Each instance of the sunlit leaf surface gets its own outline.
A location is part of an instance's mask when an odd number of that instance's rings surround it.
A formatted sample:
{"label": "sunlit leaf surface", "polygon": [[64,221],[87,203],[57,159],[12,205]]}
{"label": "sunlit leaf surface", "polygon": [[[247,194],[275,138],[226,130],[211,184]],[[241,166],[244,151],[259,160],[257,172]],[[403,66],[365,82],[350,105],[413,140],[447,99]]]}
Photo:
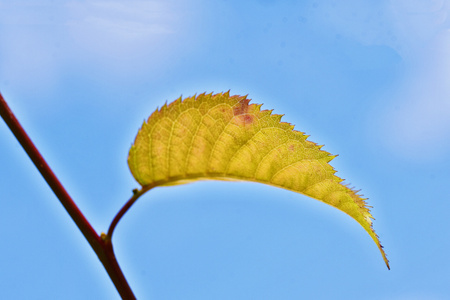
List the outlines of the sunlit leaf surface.
{"label": "sunlit leaf surface", "polygon": [[343,211],[356,220],[369,234],[377,245],[388,267],[388,261],[377,236],[372,228],[372,217],[364,199],[356,191],[341,183],[343,180],[335,175],[335,171],[329,163],[335,156],[331,155],[316,144],[307,140],[307,135],[294,129],[293,125],[281,121],[281,115],[272,114],[272,110],[261,110],[260,104],[249,104],[250,100],[243,96],[229,96],[229,92],[221,94],[203,94],[182,100],[181,98],[155,111],[143,125],[138,134],[129,154],[128,163],[134,178],[145,188],[167,185],[181,184],[198,180],[242,180],[263,183],[297,192],[326,203]]}

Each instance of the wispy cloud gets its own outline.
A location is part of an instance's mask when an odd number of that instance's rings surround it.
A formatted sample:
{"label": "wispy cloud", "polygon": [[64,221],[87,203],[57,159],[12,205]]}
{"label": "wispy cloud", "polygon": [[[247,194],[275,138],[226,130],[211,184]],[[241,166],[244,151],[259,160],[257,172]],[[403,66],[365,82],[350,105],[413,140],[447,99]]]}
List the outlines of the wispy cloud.
{"label": "wispy cloud", "polygon": [[381,114],[382,124],[380,128],[386,136],[385,142],[388,147],[403,157],[413,161],[423,161],[427,162],[440,160],[450,152],[450,34],[450,30],[445,30],[436,36],[433,42],[426,48],[422,50],[417,62],[410,66],[411,70],[410,74],[406,76],[403,83],[391,96],[392,101]]}
{"label": "wispy cloud", "polygon": [[144,44],[154,49],[165,40],[170,39],[170,35],[176,35],[180,30],[180,22],[182,19],[182,15],[178,9],[172,4],[166,2],[146,1],[95,1],[93,2],[73,2],[68,4],[69,17],[66,23],[70,33],[78,43],[79,46],[97,52],[105,53],[112,52],[132,51],[134,53],[144,50],[136,47]]}
{"label": "wispy cloud", "polygon": [[450,10],[449,0],[397,0],[390,1],[386,8],[387,13],[391,24],[390,29],[395,39],[386,42],[393,46],[400,53],[407,59],[414,59],[422,49],[427,47],[428,43],[435,39],[439,33],[450,25],[448,21],[448,14]]}
{"label": "wispy cloud", "polygon": [[62,1],[55,4],[49,1],[37,1],[18,4],[11,2],[0,2],[0,35],[2,39],[0,46],[0,84],[9,84],[26,86],[30,88],[44,89],[55,84],[63,72],[84,68],[86,73],[95,73],[97,69],[110,75],[126,76],[127,71],[139,73],[145,70],[152,71],[162,66],[177,51],[181,51],[177,45],[185,41],[184,37],[196,19],[194,15],[199,12],[181,1],[122,1],[114,0],[108,1],[101,0],[97,1]]}
{"label": "wispy cloud", "polygon": [[381,45],[389,47],[396,51],[402,59],[405,71],[400,85],[393,89],[390,94],[383,94],[391,100],[376,112],[376,119],[381,120],[376,133],[389,150],[403,158],[412,161],[422,161],[438,160],[450,152],[450,115],[450,1],[446,0],[404,0],[382,1],[370,4],[356,0],[341,2],[328,2],[316,7],[315,17],[316,27],[330,31],[326,34],[343,36],[366,46]]}
{"label": "wispy cloud", "polygon": [[398,43],[399,50],[405,60],[405,67],[408,71],[405,75],[403,83],[390,95],[392,101],[381,115],[383,134],[387,134],[385,141],[387,146],[400,156],[411,161],[426,162],[441,160],[443,156],[450,153],[450,25],[447,17],[450,10],[449,2],[444,0],[432,1],[402,1],[393,1],[396,6],[392,16],[396,18],[393,27],[401,39]]}

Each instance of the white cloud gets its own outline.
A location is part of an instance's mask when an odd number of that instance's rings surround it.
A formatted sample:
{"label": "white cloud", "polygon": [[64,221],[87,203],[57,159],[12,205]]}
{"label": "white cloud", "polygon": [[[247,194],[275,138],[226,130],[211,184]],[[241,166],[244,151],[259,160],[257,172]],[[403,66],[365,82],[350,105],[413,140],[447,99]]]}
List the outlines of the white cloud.
{"label": "white cloud", "polygon": [[192,27],[199,11],[186,6],[194,4],[180,1],[136,1],[100,0],[96,1],[63,1],[55,3],[51,1],[29,1],[17,3],[0,1],[0,35],[2,39],[0,46],[0,85],[13,85],[15,89],[27,88],[36,91],[51,90],[65,72],[84,72],[86,75],[100,73],[110,76],[127,77],[129,73],[154,72],[160,68],[167,67],[167,61],[181,51],[187,51],[195,42],[194,35],[190,34],[191,43],[186,42],[187,33]]}
{"label": "white cloud", "polygon": [[134,55],[149,51],[153,54],[160,44],[166,43],[179,33],[181,17],[180,12],[168,2],[144,1],[94,1],[92,2],[73,2],[68,5],[69,19],[66,24],[69,28],[70,34],[74,39],[79,47],[95,55],[113,54],[119,57],[124,54]]}
{"label": "white cloud", "polygon": [[448,0],[390,0],[373,2],[367,1],[351,0],[347,1],[328,1],[316,6],[311,12],[316,27],[324,29],[333,35],[337,34],[357,41],[364,45],[385,45],[393,48],[405,58],[418,50],[444,28],[449,25],[447,17],[450,9]]}
{"label": "white cloud", "polygon": [[385,135],[385,141],[387,146],[399,155],[410,160],[427,162],[440,160],[450,152],[450,30],[445,30],[435,37],[434,42],[421,52],[420,60],[411,65],[412,71],[405,79],[404,83],[392,96],[393,101],[381,115],[382,122],[380,134]]}
{"label": "white cloud", "polygon": [[389,45],[396,49],[404,58],[414,60],[416,55],[445,28],[448,27],[447,20],[448,14],[450,9],[448,0],[391,0],[386,8],[389,18],[394,39],[385,42]]}
{"label": "white cloud", "polygon": [[379,121],[373,134],[377,135],[380,142],[393,153],[409,161],[435,161],[450,153],[450,17],[450,0],[396,0],[372,2],[352,0],[350,1],[332,1],[318,5],[314,14],[315,26],[331,36],[338,35],[354,40],[365,46],[380,45],[391,47],[402,57],[404,70],[403,77],[399,86],[383,96],[391,99],[388,103],[381,101],[386,107],[378,107],[369,119]]}
{"label": "white cloud", "polygon": [[9,2],[2,2],[0,8],[0,34],[1,38],[0,49],[0,84],[5,85],[15,85],[17,89],[30,90],[38,90],[43,86],[53,84],[56,80],[57,76],[56,71],[57,69],[58,59],[54,50],[55,40],[51,36],[51,32],[48,25],[52,23],[52,13],[45,9],[47,4],[42,2],[38,3],[21,3],[13,5]]}
{"label": "white cloud", "polygon": [[386,146],[399,156],[410,161],[421,162],[432,162],[441,160],[450,153],[450,33],[447,15],[450,10],[449,1],[409,1],[393,1],[396,5],[396,18],[395,26],[396,34],[402,38],[399,50],[405,60],[406,73],[402,84],[390,96],[392,102],[385,108],[378,112],[381,121],[379,134]]}

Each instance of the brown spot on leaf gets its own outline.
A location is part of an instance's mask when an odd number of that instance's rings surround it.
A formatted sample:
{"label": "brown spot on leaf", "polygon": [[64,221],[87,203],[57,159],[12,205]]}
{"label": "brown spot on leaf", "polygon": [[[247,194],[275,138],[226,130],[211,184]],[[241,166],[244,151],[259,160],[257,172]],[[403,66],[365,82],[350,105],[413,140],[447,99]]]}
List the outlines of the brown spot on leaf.
{"label": "brown spot on leaf", "polygon": [[243,99],[233,107],[233,114],[236,116],[245,114],[248,112],[249,104],[250,99]]}
{"label": "brown spot on leaf", "polygon": [[255,116],[252,114],[243,114],[234,117],[234,124],[238,125],[239,126],[243,126],[250,125],[254,122]]}
{"label": "brown spot on leaf", "polygon": [[254,117],[253,115],[247,114],[243,114],[245,115],[241,115],[240,118],[241,118],[243,123],[245,124],[249,124],[253,123]]}
{"label": "brown spot on leaf", "polygon": [[242,100],[238,102],[234,107],[233,105],[233,113],[235,117],[235,122],[239,125],[248,125],[253,123],[256,116],[250,113],[249,112],[249,105],[250,99],[242,99]]}

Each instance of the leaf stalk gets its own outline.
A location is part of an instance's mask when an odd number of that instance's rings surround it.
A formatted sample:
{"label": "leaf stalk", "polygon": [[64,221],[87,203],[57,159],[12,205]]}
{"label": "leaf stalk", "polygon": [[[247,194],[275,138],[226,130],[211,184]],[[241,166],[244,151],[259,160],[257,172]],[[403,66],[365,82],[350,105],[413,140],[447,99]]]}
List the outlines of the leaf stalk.
{"label": "leaf stalk", "polygon": [[120,220],[131,207],[137,200],[138,198],[148,191],[154,187],[155,186],[149,186],[141,189],[142,190],[136,190],[138,189],[133,190],[133,195],[125,204],[116,215],[112,221],[109,228],[107,233],[104,238],[111,240],[115,228]]}

